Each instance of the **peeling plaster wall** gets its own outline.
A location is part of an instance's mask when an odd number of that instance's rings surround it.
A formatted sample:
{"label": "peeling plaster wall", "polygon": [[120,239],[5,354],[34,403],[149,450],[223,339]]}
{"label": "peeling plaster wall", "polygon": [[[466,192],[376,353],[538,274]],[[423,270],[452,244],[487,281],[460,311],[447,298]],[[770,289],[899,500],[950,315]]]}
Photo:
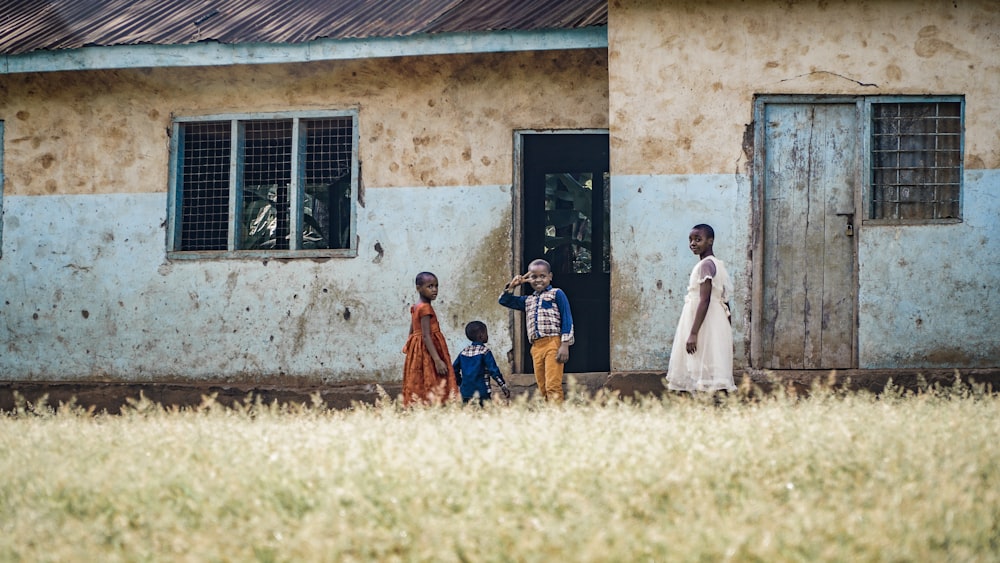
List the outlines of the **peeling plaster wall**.
{"label": "peeling plaster wall", "polygon": [[859,330],[860,362],[863,367],[995,367],[1000,365],[1000,330],[996,327],[1000,313],[1000,170],[982,171],[966,172],[964,186],[963,223],[915,228],[879,226],[863,228],[859,233],[860,323]]}
{"label": "peeling plaster wall", "polygon": [[[133,381],[177,380],[181,379],[286,382],[301,378],[334,382],[343,379],[399,380],[402,363],[401,349],[409,330],[409,305],[414,302],[413,275],[424,269],[434,271],[441,280],[440,298],[434,303],[452,352],[465,347],[464,324],[476,317],[490,325],[498,362],[510,346],[506,310],[494,305],[497,289],[505,283],[510,255],[510,186],[373,189],[357,223],[366,240],[355,259],[244,261],[165,261],[164,256],[165,197],[161,194],[112,194],[5,198],[5,228],[2,278],[6,352],[0,355],[0,372],[9,379],[50,380],[93,378]],[[447,217],[451,231],[426,217]],[[475,201],[473,213],[462,201]]]}
{"label": "peeling plaster wall", "polygon": [[[702,222],[711,224],[716,232],[715,255],[725,262],[736,287],[747,287],[744,271],[747,265],[746,249],[749,243],[748,223],[733,210],[733,202],[749,198],[749,183],[745,177],[719,174],[674,176],[650,175],[613,176],[611,205],[614,213],[613,224],[625,226],[612,229],[612,242],[616,268],[626,268],[627,275],[616,276],[612,291],[612,357],[614,370],[665,370],[669,362],[669,353],[685,295],[690,274],[698,259],[688,248],[688,235],[692,226]],[[740,301],[745,292],[732,302],[735,349],[734,363],[743,366],[747,303]],[[682,219],[671,220],[680,210],[685,214]]]}
{"label": "peeling plaster wall", "polygon": [[[435,306],[454,355],[465,345],[464,323],[482,319],[491,328],[491,345],[505,373],[511,341],[509,312],[495,304],[497,294],[511,274],[512,139],[515,128],[607,128],[606,56],[598,51],[466,55],[242,67],[73,72],[0,76],[0,118],[6,125],[3,245],[0,272],[5,351],[0,357],[2,379],[154,381],[201,380],[268,383],[400,379],[416,273],[427,269],[440,275],[441,291]],[[362,203],[358,210],[358,256],[353,258],[278,260],[165,260],[169,128],[172,115],[359,108]]]}
{"label": "peeling plaster wall", "polygon": [[859,360],[861,368],[1000,366],[1000,349],[989,319],[1000,316],[1000,302],[994,289],[1000,281],[1000,186],[1000,104],[995,103],[1000,89],[1000,4],[987,0],[969,2],[899,1],[831,2],[612,0],[609,5],[609,75],[614,273],[612,368],[616,370],[666,370],[671,339],[683,304],[683,290],[692,264],[685,247],[687,230],[699,221],[724,226],[717,253],[730,264],[736,283],[736,367],[749,364],[751,272],[750,249],[756,233],[751,207],[752,141],[746,145],[755,94],[835,94],[840,95],[963,94],[966,101],[964,223],[952,225],[859,228]]}
{"label": "peeling plaster wall", "polygon": [[511,184],[513,129],[580,128],[607,127],[607,58],[602,50],[583,50],[400,58],[231,67],[92,71],[0,75],[0,119],[6,120],[6,195],[166,192],[167,186],[169,129],[172,115],[186,116],[211,114],[359,108],[359,151],[366,187],[457,186]]}
{"label": "peeling plaster wall", "polygon": [[611,0],[609,11],[609,59],[612,174],[709,174],[743,172],[742,135],[752,116],[752,96],[757,93],[814,94],[964,94],[969,110],[966,123],[966,166],[971,169],[1000,169],[1000,104],[995,103],[1000,81],[1000,4],[992,0],[941,2],[934,0],[903,2],[897,0],[813,2],[765,0],[730,1],[726,0],[664,2],[657,0]]}

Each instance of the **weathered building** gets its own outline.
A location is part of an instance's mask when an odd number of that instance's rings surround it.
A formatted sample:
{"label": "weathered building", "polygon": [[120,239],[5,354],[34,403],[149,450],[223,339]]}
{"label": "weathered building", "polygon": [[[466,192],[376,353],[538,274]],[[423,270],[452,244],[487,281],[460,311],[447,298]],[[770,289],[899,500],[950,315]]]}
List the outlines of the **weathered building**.
{"label": "weathered building", "polygon": [[707,221],[717,229],[716,251],[736,276],[736,368],[798,369],[979,368],[1000,366],[1000,341],[989,320],[1000,313],[995,287],[1000,281],[1000,108],[1000,11],[993,2],[693,2],[641,0],[488,3],[452,0],[388,3],[257,2],[251,7],[231,0],[195,10],[186,3],[50,2],[46,11],[30,1],[0,8],[0,134],[2,138],[2,317],[6,332],[0,377],[10,381],[125,381],[332,382],[399,379],[415,273],[431,269],[442,281],[437,309],[454,351],[464,344],[463,324],[477,318],[491,326],[491,344],[506,371],[526,368],[518,323],[494,300],[508,277],[543,252],[557,265],[556,282],[569,293],[579,328],[571,372],[664,371],[692,260],[686,238],[691,225]]}
{"label": "weathered building", "polygon": [[1000,365],[1000,339],[990,320],[1000,307],[993,289],[1000,277],[1000,202],[995,195],[1000,185],[1000,110],[992,101],[1000,90],[1000,9],[992,2],[666,2],[612,1],[609,16],[609,73],[614,249],[612,341],[616,369],[635,370],[664,364],[667,348],[647,343],[677,316],[676,292],[685,284],[689,259],[682,243],[689,224],[703,219],[718,227],[717,254],[729,258],[738,277],[739,356],[760,368],[858,368],[983,367]]}

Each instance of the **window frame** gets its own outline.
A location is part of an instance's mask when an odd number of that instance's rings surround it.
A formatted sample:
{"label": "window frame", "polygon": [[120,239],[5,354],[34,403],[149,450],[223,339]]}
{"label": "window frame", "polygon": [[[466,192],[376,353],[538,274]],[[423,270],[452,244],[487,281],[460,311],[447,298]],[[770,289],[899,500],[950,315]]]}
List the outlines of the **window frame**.
{"label": "window frame", "polygon": [[[358,151],[359,137],[357,109],[340,110],[213,114],[193,116],[175,116],[172,120],[170,143],[167,224],[167,259],[266,259],[325,258],[351,258],[357,256],[358,238],[357,233],[358,193],[360,184]],[[300,141],[292,143],[291,161],[292,171],[289,193],[291,213],[289,232],[301,232],[304,221],[303,212],[305,163],[303,130],[300,126],[302,120],[351,117],[351,159],[350,234],[348,248],[314,249],[236,249],[242,211],[243,189],[241,176],[238,172],[242,157],[240,153],[243,146],[243,121],[292,120],[292,138]],[[184,148],[181,130],[184,123],[229,121],[233,140],[230,149],[229,201],[226,250],[181,250],[183,186],[182,156]],[[294,239],[289,243],[294,245],[299,242]]]}
{"label": "window frame", "polygon": [[[862,135],[864,166],[864,172],[862,186],[862,201],[863,207],[862,224],[870,226],[939,225],[963,223],[964,219],[964,171],[966,126],[965,122],[966,108],[964,95],[888,95],[884,96],[864,96],[863,101],[863,112]],[[873,118],[873,104],[892,104],[893,103],[958,103],[960,124],[958,186],[958,217],[946,218],[927,218],[911,219],[877,218],[872,217],[873,209],[873,156],[872,152]]]}

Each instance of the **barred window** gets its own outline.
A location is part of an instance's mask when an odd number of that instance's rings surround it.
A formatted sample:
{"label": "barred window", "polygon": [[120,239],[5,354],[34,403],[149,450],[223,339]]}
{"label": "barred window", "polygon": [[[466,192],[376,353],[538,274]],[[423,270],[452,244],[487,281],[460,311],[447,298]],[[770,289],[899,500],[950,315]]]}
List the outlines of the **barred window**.
{"label": "barred window", "polygon": [[927,100],[893,100],[885,101],[875,98],[870,105],[871,127],[870,202],[869,219],[900,223],[911,222],[957,221],[961,219],[961,193],[963,170],[963,111],[961,99]]}
{"label": "barred window", "polygon": [[172,257],[230,256],[352,255],[353,248],[357,183],[356,116],[352,111],[330,114],[291,115],[281,114],[246,117],[177,118],[174,128],[172,162],[170,240]]}

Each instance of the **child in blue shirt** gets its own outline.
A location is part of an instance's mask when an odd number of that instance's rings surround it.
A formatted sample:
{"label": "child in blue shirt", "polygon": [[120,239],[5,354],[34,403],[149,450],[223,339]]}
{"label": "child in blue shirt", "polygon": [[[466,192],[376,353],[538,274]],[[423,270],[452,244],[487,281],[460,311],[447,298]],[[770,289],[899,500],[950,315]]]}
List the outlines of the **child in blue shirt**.
{"label": "child in blue shirt", "polygon": [[492,392],[489,377],[497,381],[506,399],[510,397],[510,392],[491,351],[486,344],[488,340],[488,331],[486,325],[479,321],[472,321],[466,325],[465,332],[471,343],[458,354],[453,364],[456,379],[462,399],[466,403],[478,396],[480,405],[492,398]]}

